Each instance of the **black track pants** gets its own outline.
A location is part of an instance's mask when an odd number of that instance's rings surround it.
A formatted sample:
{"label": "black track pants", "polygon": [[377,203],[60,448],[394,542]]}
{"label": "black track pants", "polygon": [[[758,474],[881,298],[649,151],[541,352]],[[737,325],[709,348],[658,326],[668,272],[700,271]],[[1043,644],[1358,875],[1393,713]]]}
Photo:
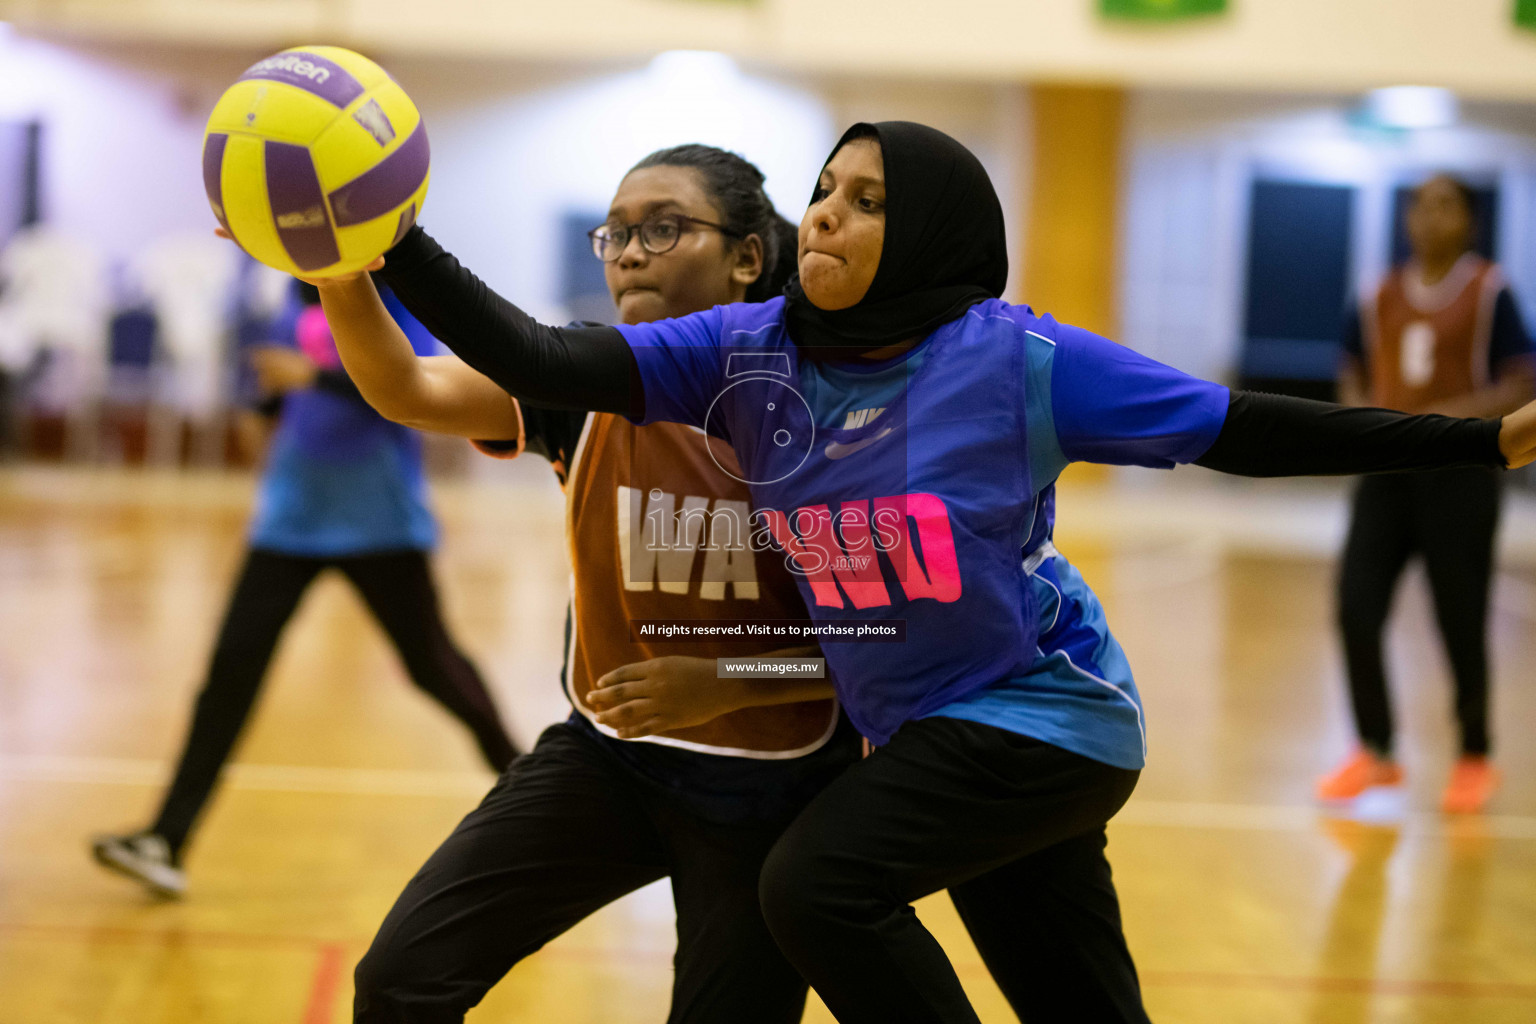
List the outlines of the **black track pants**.
{"label": "black track pants", "polygon": [[1398,581],[1409,558],[1418,553],[1424,560],[1438,622],[1453,672],[1463,754],[1485,754],[1489,751],[1487,618],[1495,539],[1500,510],[1501,480],[1496,471],[1474,468],[1364,477],[1359,484],[1339,578],[1338,611],[1355,721],[1363,743],[1383,755],[1392,751],[1393,727],[1381,639]]}
{"label": "black track pants", "polygon": [[459,1021],[512,966],[604,905],[659,878],[670,876],[678,915],[671,1024],[796,1024],[803,1014],[807,985],[775,947],[758,910],[758,879],[762,863],[785,821],[718,824],[700,818],[673,794],[645,779],[606,750],[601,739],[567,723],[549,727],[531,752],[519,758],[406,885],[355,972],[354,1020],[371,1024],[438,1024]]}
{"label": "black track pants", "polygon": [[760,891],[765,918],[781,948],[843,1024],[893,1024],[978,1021],[944,952],[913,912],[913,900],[948,887],[993,976],[1028,1024],[1062,1021],[1145,1022],[1135,970],[1121,931],[1118,905],[1103,853],[1104,825],[1130,795],[1140,772],[1115,768],[991,726],[944,717],[907,722],[889,743],[846,772],[812,801],[780,839],[764,867]]}
{"label": "black track pants", "polygon": [[416,549],[336,558],[307,558],[254,549],[249,552],[228,606],[178,766],[153,830],[166,838],[177,855],[188,839],[251,712],[281,634],[308,587],[323,569],[336,568],[350,580],[395,646],[413,682],[469,727],[488,763],[499,772],[517,754],[479,672],[452,642],[443,621],[426,554]]}

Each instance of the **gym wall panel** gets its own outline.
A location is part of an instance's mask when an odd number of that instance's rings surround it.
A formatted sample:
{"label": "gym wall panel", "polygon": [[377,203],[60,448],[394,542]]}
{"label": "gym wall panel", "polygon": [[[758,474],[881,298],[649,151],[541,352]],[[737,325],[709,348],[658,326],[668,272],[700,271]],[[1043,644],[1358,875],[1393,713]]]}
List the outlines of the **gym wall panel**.
{"label": "gym wall panel", "polygon": [[17,229],[37,219],[39,203],[37,173],[41,137],[40,126],[35,122],[9,121],[0,118],[0,249]]}
{"label": "gym wall panel", "polygon": [[[485,278],[540,316],[558,321],[569,313],[561,303],[559,240],[565,212],[603,210],[627,167],[653,148],[685,141],[705,141],[742,151],[765,171],[769,194],[790,219],[798,219],[821,161],[841,127],[852,120],[909,117],[938,125],[974,148],[992,174],[1010,217],[1020,211],[1021,150],[1029,140],[1024,89],[1009,85],[890,78],[770,74],[706,56],[607,64],[538,62],[401,53],[386,58],[391,73],[410,91],[429,123],[435,168],[423,221]],[[163,234],[213,228],[200,174],[201,133],[208,113],[222,89],[265,50],[117,40],[59,42],[16,34],[0,41],[0,121],[42,122],[48,141],[41,174],[47,221],[120,262]],[[1024,232],[1011,222],[1010,241],[1017,247]]]}
{"label": "gym wall panel", "polygon": [[40,218],[69,235],[87,241],[111,257],[126,257],[149,239],[179,231],[208,229],[210,213],[202,193],[200,157],[206,109],[189,109],[189,83],[148,65],[102,61],[89,53],[50,43],[14,39],[0,42],[0,119],[37,122],[45,139],[40,164]]}
{"label": "gym wall panel", "polygon": [[292,43],[317,34],[329,40],[379,49],[501,54],[540,59],[609,58],[676,48],[715,49],[792,68],[837,73],[914,73],[993,78],[1066,79],[1124,84],[1269,89],[1353,90],[1391,83],[1443,84],[1477,95],[1506,98],[1536,97],[1536,34],[1513,25],[1510,0],[1240,0],[1225,14],[1174,26],[1106,23],[1090,0],[888,0],[877,5],[851,0],[760,0],[732,3],[697,0],[564,0],[560,3],[488,3],[483,0],[106,0],[0,0],[0,20],[56,31],[246,43]]}
{"label": "gym wall panel", "polygon": [[1499,190],[1497,255],[1527,312],[1536,306],[1536,122],[1528,105],[1467,102],[1458,125],[1425,132],[1385,133],[1360,126],[1350,116],[1358,97],[1144,89],[1133,94],[1127,108],[1118,276],[1123,341],[1136,349],[1202,377],[1236,381],[1243,356],[1253,183],[1256,179],[1346,186],[1354,190],[1346,284],[1351,295],[1369,288],[1390,265],[1394,190],[1437,170],[1449,170]]}
{"label": "gym wall panel", "polygon": [[334,16],[338,6],[328,0],[0,0],[0,18],[27,27],[43,27],[74,35],[169,40],[191,42],[285,46],[308,39],[332,35],[344,29]]}
{"label": "gym wall panel", "polygon": [[750,3],[715,0],[563,0],[559,3],[479,3],[461,0],[424,4],[414,0],[352,0],[345,4],[347,32],[359,43],[381,47],[519,55],[549,60],[632,57],[663,50],[692,49],[718,50],[742,56],[773,58],[783,52],[779,0],[760,0]]}

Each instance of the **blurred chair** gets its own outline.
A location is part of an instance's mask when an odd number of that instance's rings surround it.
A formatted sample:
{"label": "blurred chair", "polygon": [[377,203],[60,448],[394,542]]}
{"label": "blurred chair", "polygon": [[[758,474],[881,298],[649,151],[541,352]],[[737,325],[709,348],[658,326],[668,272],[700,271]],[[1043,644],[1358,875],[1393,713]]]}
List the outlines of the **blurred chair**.
{"label": "blurred chair", "polygon": [[246,318],[270,323],[276,319],[288,303],[295,280],[289,275],[259,263],[248,257],[242,257],[238,292],[241,315]]}
{"label": "blurred chair", "polygon": [[119,309],[111,319],[109,330],[109,376],[104,404],[105,427],[102,457],[107,463],[142,465],[146,460],[148,411],[152,402],[155,366],[157,323],[153,310],[145,304]]}
{"label": "blurred chair", "polygon": [[190,427],[188,461],[198,465],[216,465],[222,463],[228,427],[228,399],[231,371],[228,358],[228,337],[242,257],[233,245],[201,232],[167,236],[152,243],[133,260],[129,269],[157,323],[157,354],[148,419],[147,462],[158,466],[181,463],[184,431]]}
{"label": "blurred chair", "polygon": [[0,255],[0,366],[12,381],[25,380],[24,393],[14,398],[23,409],[64,419],[64,457],[91,460],[97,452],[100,408],[106,377],[109,290],[102,259],[92,247],[43,224],[20,229]]}

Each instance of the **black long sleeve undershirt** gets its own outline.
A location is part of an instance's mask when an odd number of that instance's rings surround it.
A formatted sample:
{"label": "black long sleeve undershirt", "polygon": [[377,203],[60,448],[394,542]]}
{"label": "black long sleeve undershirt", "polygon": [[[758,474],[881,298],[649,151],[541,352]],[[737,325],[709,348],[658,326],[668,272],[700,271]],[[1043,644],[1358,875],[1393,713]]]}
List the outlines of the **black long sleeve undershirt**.
{"label": "black long sleeve undershirt", "polygon": [[[611,327],[556,328],[540,324],[487,287],[417,226],[387,255],[386,266],[379,274],[408,308],[439,339],[469,364],[519,399],[547,407],[620,413],[640,418],[645,404],[635,358],[621,334]],[[1498,444],[1499,421],[1461,419],[1340,406],[1272,395],[1234,391],[1222,430],[1213,445],[1195,464],[1226,473],[1250,476],[1333,475],[1432,469],[1468,465],[1505,466]]]}
{"label": "black long sleeve undershirt", "polygon": [[493,291],[416,225],[387,255],[385,268],[377,274],[422,324],[464,361],[517,398],[551,408],[618,413],[638,418],[644,413],[643,390],[633,354],[621,335],[613,327],[553,327],[541,324]]}
{"label": "black long sleeve undershirt", "polygon": [[1194,464],[1221,472],[1254,477],[1313,475],[1346,475],[1475,466],[1504,467],[1506,463],[1499,446],[1500,420],[1465,419],[1433,415],[1410,415],[1383,409],[1338,406],[1328,403],[1262,393],[1233,391],[1224,425],[1214,444]]}

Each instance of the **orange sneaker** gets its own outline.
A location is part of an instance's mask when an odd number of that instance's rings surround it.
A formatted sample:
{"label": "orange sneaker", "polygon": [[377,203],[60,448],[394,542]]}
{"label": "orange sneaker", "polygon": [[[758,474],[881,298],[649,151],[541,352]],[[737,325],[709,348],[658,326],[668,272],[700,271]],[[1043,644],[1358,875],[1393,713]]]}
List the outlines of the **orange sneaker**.
{"label": "orange sneaker", "polygon": [[1401,769],[1395,762],[1381,758],[1364,748],[1358,750],[1335,771],[1318,780],[1316,788],[1317,799],[1324,801],[1338,801],[1354,799],[1371,787],[1397,785],[1403,778]]}
{"label": "orange sneaker", "polygon": [[1465,814],[1481,812],[1499,787],[1500,773],[1484,756],[1462,756],[1457,762],[1442,798],[1442,808],[1446,813]]}

